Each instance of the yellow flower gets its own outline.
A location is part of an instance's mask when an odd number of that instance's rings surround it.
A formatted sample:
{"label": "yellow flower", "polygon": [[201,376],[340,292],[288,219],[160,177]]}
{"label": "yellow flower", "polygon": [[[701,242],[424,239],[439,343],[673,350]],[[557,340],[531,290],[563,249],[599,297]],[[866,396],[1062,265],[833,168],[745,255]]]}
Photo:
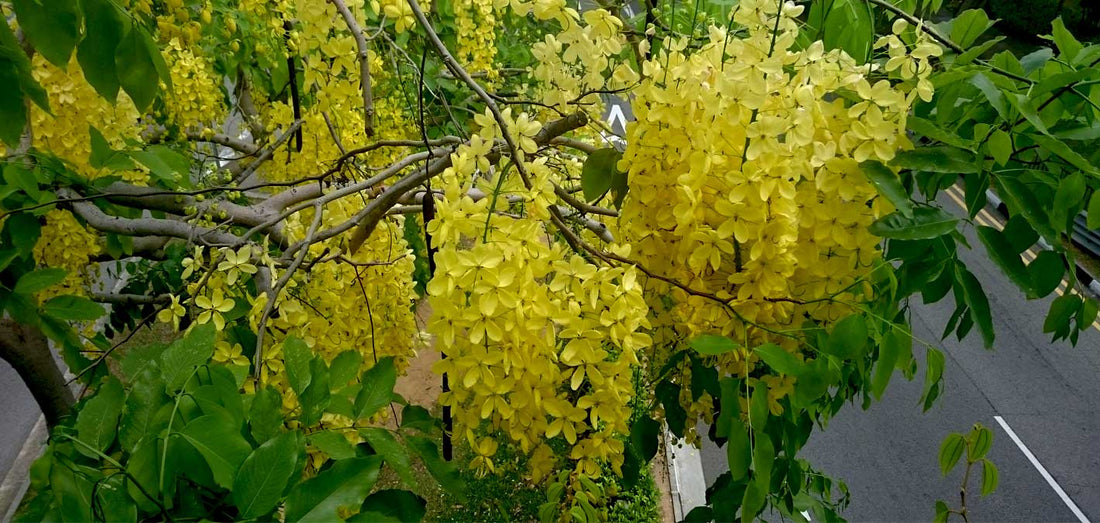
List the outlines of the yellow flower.
{"label": "yellow flower", "polygon": [[241,366],[245,366],[249,364],[249,360],[242,355],[242,347],[239,343],[230,345],[228,341],[220,341],[215,344],[215,352],[212,359],[219,363]]}
{"label": "yellow flower", "polygon": [[226,284],[232,287],[241,274],[251,275],[257,273],[257,267],[250,263],[252,249],[247,244],[235,252],[228,248],[224,249],[224,260],[218,266],[218,270],[226,273]]}
{"label": "yellow flower", "polygon": [[165,323],[172,323],[174,330],[178,331],[180,320],[185,314],[185,309],[180,303],[178,296],[172,295],[170,304],[162,310],[158,312],[157,317],[158,321]]}
{"label": "yellow flower", "polygon": [[221,289],[215,289],[210,296],[200,295],[195,298],[195,303],[202,311],[199,315],[196,320],[198,324],[205,324],[211,320],[219,331],[224,329],[225,322],[222,313],[228,312],[234,308],[235,304],[234,300],[230,298],[225,298]]}
{"label": "yellow flower", "polygon": [[195,246],[193,257],[186,258],[181,262],[184,269],[181,277],[185,280],[189,278],[193,273],[202,269],[202,260],[203,246]]}

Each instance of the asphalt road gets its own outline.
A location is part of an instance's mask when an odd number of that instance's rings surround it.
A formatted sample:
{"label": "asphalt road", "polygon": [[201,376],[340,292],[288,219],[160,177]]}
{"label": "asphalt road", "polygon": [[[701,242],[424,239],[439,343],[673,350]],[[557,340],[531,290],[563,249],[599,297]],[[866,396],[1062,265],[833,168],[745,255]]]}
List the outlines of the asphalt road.
{"label": "asphalt road", "polygon": [[[829,475],[846,481],[853,499],[843,515],[851,521],[931,521],[938,498],[957,508],[963,466],[943,478],[936,462],[940,443],[949,432],[965,432],[977,421],[993,430],[993,445],[988,457],[1000,468],[1000,484],[997,492],[984,499],[977,499],[977,478],[973,478],[969,507],[972,521],[1081,521],[994,417],[999,416],[1087,519],[1100,521],[1100,331],[1095,326],[1082,334],[1076,348],[1066,343],[1052,344],[1041,327],[1052,297],[1029,302],[988,259],[971,231],[967,235],[978,251],[960,252],[960,257],[981,282],[989,297],[997,338],[994,351],[985,350],[976,331],[959,343],[953,336],[941,342],[937,341],[954,307],[950,297],[938,304],[916,306],[913,314],[914,334],[945,351],[946,361],[944,373],[946,387],[939,402],[925,414],[918,404],[923,381],[923,371],[908,383],[897,372],[882,400],[865,411],[853,404],[812,437],[801,455]],[[707,441],[702,451],[704,472],[708,483],[725,470],[725,452]],[[925,349],[916,343],[913,352],[923,367]],[[948,197],[939,198],[946,208],[959,212],[959,207]]]}

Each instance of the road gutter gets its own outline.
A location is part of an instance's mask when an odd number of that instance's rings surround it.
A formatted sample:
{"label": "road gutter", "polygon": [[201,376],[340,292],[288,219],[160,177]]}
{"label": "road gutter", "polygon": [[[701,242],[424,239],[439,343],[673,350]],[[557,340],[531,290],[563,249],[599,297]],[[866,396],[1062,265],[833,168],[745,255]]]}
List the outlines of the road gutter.
{"label": "road gutter", "polygon": [[666,430],[664,435],[666,455],[668,464],[673,512],[676,521],[682,521],[693,508],[706,504],[705,494],[707,486],[703,471],[700,451],[692,445],[679,441],[670,433]]}

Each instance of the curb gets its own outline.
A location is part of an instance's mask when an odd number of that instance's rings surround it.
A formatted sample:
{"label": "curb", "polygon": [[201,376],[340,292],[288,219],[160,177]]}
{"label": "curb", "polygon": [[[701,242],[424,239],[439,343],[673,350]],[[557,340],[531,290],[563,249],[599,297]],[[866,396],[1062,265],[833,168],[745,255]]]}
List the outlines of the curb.
{"label": "curb", "polygon": [[681,522],[691,510],[706,503],[705,494],[707,485],[702,466],[700,451],[692,445],[679,441],[666,430],[665,435],[665,447],[670,479],[670,495],[672,499],[674,519]]}
{"label": "curb", "polygon": [[0,485],[0,521],[12,521],[19,506],[30,485],[29,469],[32,464],[43,452],[47,436],[47,431],[44,417],[40,415]]}

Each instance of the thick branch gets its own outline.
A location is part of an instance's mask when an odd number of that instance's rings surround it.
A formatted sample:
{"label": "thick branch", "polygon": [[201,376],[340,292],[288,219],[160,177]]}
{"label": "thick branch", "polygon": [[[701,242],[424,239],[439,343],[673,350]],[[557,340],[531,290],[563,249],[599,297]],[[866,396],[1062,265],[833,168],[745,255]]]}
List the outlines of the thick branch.
{"label": "thick branch", "polygon": [[[332,237],[358,225],[349,242],[349,253],[354,254],[362,244],[370,235],[379,222],[393,206],[397,204],[404,195],[451,166],[451,156],[447,155],[432,162],[425,168],[409,175],[395,183],[349,220],[338,226],[321,233],[317,237]],[[588,123],[587,115],[581,111],[560,119],[548,122],[534,138],[537,145],[544,145],[554,138],[573,130],[582,127]]]}
{"label": "thick branch", "polygon": [[370,138],[374,137],[374,109],[372,97],[372,90],[368,44],[360,26],[351,12],[346,5],[343,0],[329,0],[338,10],[355,40],[357,48],[357,57],[360,64],[360,76],[364,109],[364,123],[366,136]]}
{"label": "thick branch", "polygon": [[37,402],[51,428],[57,425],[62,418],[69,414],[75,402],[72,392],[65,384],[65,380],[49,348],[46,337],[35,327],[18,323],[11,319],[1,319],[0,324],[0,357],[9,363],[17,371]]}
{"label": "thick branch", "polygon": [[[107,215],[95,205],[85,201],[70,203],[73,211],[86,221],[91,227],[104,232],[111,232],[128,236],[167,236],[195,241],[207,245],[235,245],[239,239],[236,235],[226,232],[193,225],[179,221],[149,218],[131,219]],[[68,189],[60,189],[57,194],[63,198],[73,198],[77,195]]]}

